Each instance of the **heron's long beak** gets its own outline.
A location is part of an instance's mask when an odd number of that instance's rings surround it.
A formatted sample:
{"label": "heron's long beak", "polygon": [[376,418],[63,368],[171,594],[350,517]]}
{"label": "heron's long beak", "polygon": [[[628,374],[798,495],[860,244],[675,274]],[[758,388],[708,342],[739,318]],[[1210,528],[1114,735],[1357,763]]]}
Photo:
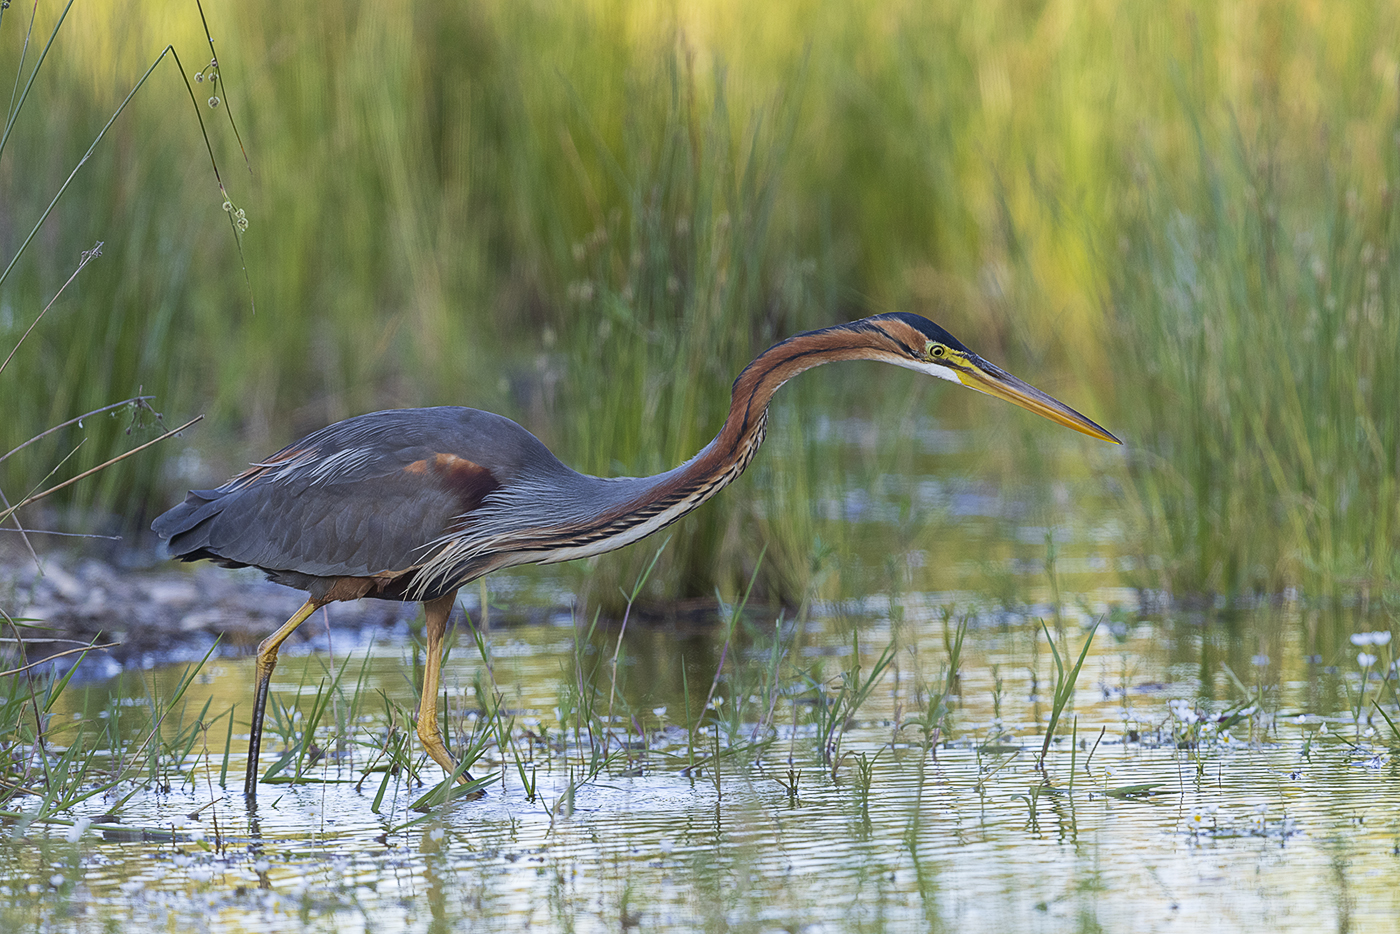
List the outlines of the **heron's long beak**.
{"label": "heron's long beak", "polygon": [[1060,424],[1096,438],[1118,444],[1122,443],[1118,438],[1096,423],[1073,409],[976,355],[970,355],[965,366],[957,367],[956,372],[963,385],[981,392],[1003,399]]}

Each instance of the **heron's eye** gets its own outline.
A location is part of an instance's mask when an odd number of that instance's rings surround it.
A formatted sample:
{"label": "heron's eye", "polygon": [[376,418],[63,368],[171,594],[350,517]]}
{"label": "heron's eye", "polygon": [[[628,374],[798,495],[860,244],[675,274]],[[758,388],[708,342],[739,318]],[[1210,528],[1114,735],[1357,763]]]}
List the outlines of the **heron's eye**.
{"label": "heron's eye", "polygon": [[930,342],[928,354],[931,358],[942,358],[946,356],[947,350],[944,346]]}

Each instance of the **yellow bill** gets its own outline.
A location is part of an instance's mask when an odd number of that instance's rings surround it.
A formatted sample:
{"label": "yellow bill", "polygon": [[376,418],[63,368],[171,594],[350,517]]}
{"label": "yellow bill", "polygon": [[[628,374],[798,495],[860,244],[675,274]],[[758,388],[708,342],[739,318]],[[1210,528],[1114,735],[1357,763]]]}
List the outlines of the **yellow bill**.
{"label": "yellow bill", "polygon": [[955,370],[963,385],[1012,403],[1060,424],[1096,438],[1118,444],[1122,443],[1117,437],[1084,415],[974,354],[970,354],[964,359],[958,361]]}

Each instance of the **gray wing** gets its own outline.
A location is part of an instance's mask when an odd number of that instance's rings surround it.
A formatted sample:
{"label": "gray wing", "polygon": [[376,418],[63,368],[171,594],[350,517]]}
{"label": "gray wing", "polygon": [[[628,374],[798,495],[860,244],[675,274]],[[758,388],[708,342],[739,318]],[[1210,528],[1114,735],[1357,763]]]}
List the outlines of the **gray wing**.
{"label": "gray wing", "polygon": [[186,561],[209,559],[228,566],[249,566],[322,577],[390,575],[419,567],[447,534],[466,527],[488,496],[524,475],[571,473],[530,433],[509,419],[470,408],[443,407],[378,412],[345,420],[307,436],[213,490],[191,491],[184,502],[157,518],[151,528],[168,541],[172,556]]}

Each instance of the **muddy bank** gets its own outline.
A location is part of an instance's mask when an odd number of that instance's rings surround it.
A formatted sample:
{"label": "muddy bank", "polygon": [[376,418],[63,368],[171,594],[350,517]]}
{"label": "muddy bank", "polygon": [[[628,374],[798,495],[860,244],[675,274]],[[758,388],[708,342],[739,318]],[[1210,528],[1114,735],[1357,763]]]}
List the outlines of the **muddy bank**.
{"label": "muddy bank", "polygon": [[[38,566],[31,556],[11,550],[0,559],[0,607],[23,626],[26,661],[33,662],[92,641],[117,643],[85,659],[78,674],[85,679],[110,677],[122,669],[198,660],[217,642],[216,655],[253,654],[258,643],[286,620],[303,603],[303,593],[270,582],[253,569],[232,571],[207,565],[182,566],[138,554],[124,563],[58,552],[42,555]],[[330,645],[343,652],[368,642],[405,638],[419,605],[368,599],[329,605]],[[313,616],[285,643],[283,651],[327,647],[327,617],[324,611]],[[53,664],[65,671],[78,656],[55,659]],[[13,631],[0,633],[11,648]]]}

